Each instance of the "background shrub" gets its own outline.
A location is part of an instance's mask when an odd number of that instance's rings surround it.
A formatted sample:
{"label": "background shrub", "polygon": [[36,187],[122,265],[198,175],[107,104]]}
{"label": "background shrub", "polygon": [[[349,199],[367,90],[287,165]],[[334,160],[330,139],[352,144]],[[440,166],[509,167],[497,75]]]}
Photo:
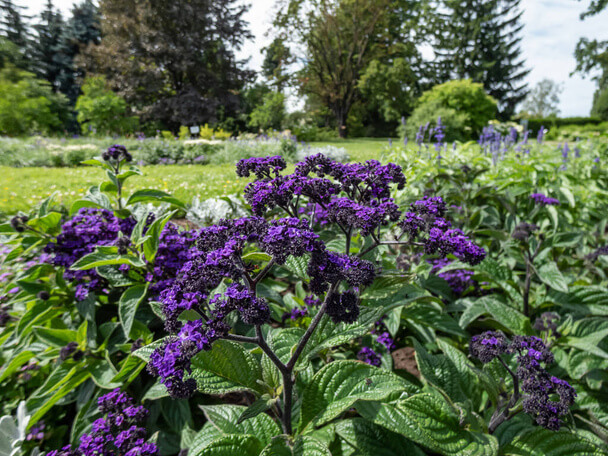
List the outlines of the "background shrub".
{"label": "background shrub", "polygon": [[496,116],[497,104],[495,100],[485,92],[482,85],[468,80],[456,80],[435,86],[430,90],[423,93],[419,100],[419,104],[407,121],[405,128],[408,138],[414,138],[420,126],[429,123],[433,126],[439,116],[445,126],[446,140],[463,140],[476,138],[486,124]]}

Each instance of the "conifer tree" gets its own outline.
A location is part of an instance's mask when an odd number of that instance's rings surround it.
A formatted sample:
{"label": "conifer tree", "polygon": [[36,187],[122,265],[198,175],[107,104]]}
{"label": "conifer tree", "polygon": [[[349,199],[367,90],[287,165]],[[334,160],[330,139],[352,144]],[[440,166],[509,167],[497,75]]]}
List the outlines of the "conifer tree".
{"label": "conifer tree", "polygon": [[519,7],[522,0],[441,0],[436,6],[436,15],[431,27],[435,39],[434,48],[439,82],[455,79],[469,78],[483,84],[488,93],[498,101],[500,117],[506,119],[512,116],[518,103],[526,97],[528,92],[527,85],[523,80],[529,72],[521,55],[521,33],[523,26],[521,22],[522,11]]}

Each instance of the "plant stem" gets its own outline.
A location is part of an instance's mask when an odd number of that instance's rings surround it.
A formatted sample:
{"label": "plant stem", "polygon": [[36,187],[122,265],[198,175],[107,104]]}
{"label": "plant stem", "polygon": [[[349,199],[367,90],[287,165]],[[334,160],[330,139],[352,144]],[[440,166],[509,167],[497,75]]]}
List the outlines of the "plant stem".
{"label": "plant stem", "polygon": [[499,355],[498,359],[506,370],[511,376],[513,380],[514,392],[505,408],[499,413],[500,407],[497,408],[497,409],[491,418],[488,426],[488,430],[491,435],[500,424],[507,420],[511,418],[509,415],[510,410],[515,406],[520,397],[519,382],[517,375],[512,371]]}
{"label": "plant stem", "polygon": [[283,403],[284,401],[283,409],[284,411],[282,419],[283,429],[286,435],[292,435],[292,411],[293,389],[293,379],[291,369],[289,371],[282,374],[283,378]]}

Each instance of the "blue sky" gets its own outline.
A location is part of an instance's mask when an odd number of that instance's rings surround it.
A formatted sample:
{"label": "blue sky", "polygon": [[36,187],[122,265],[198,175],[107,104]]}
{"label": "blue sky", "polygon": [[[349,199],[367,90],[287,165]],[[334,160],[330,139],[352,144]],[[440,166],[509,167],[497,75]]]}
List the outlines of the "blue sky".
{"label": "blue sky", "polygon": [[[524,26],[522,48],[528,67],[533,69],[526,80],[531,85],[546,77],[563,84],[564,89],[561,95],[560,109],[563,116],[584,116],[589,114],[595,83],[590,78],[584,79],[577,75],[569,77],[576,64],[572,53],[580,36],[608,40],[608,9],[595,17],[580,21],[579,16],[590,0],[522,0]],[[269,27],[275,0],[248,0],[252,5],[247,17],[251,25],[251,29],[256,38],[240,51],[240,57],[250,57],[250,68],[259,69],[262,61],[260,51],[270,40],[265,34]],[[41,10],[46,0],[17,0],[16,3],[29,6],[29,12],[34,14]],[[55,0],[55,4],[65,12],[69,11],[73,0]]]}

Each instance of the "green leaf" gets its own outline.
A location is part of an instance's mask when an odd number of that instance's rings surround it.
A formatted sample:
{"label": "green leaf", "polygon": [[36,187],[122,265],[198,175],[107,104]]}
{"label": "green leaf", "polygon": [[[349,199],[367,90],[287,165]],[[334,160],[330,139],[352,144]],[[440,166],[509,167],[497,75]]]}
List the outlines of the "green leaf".
{"label": "green leaf", "polygon": [[286,436],[277,436],[260,454],[260,456],[331,456],[331,453],[327,447],[320,441],[310,436],[298,436],[292,446]]}
{"label": "green leaf", "polygon": [[74,367],[72,373],[69,377],[59,388],[41,400],[41,404],[36,407],[32,407],[31,400],[28,400],[27,407],[32,414],[28,425],[28,429],[30,427],[38,421],[59,401],[68,394],[72,392],[81,384],[88,379],[91,375],[89,370]]}
{"label": "green leaf", "polygon": [[0,372],[0,383],[7,378],[19,369],[23,365],[30,361],[35,355],[32,351],[25,351],[13,356],[8,363],[5,363],[3,368]]}
{"label": "green leaf", "polygon": [[76,331],[65,329],[55,329],[37,326],[34,326],[33,330],[37,337],[52,346],[58,347],[62,347],[76,340],[77,335]]}
{"label": "green leaf", "polygon": [[159,190],[149,189],[143,189],[134,192],[128,199],[126,204],[129,205],[134,204],[140,202],[165,202],[173,205],[183,209],[187,209],[184,203],[165,192]]}
{"label": "green leaf", "polygon": [[153,263],[160,243],[160,236],[165,226],[175,213],[174,210],[161,219],[156,219],[149,227],[146,233],[146,239],[143,243],[143,249],[145,257],[148,262]]}
{"label": "green leaf", "polygon": [[51,212],[39,218],[32,219],[27,222],[27,225],[33,228],[38,231],[45,233],[51,232],[59,226],[62,217],[60,213],[56,212]]}
{"label": "green leaf", "polygon": [[271,439],[282,432],[279,426],[269,415],[261,414],[239,423],[237,422],[239,417],[245,412],[246,407],[234,405],[214,405],[212,406],[202,406],[202,410],[207,418],[218,432],[210,434],[209,430],[204,428],[194,439],[193,444],[193,449],[199,451],[207,446],[212,441],[222,436],[231,435],[255,435],[259,442],[264,446],[270,443]]}
{"label": "green leaf", "polygon": [[146,362],[149,362],[151,354],[153,353],[156,348],[160,347],[164,343],[166,338],[162,338],[155,341],[133,352],[133,355],[138,357]]}
{"label": "green leaf", "polygon": [[425,453],[421,450],[412,442],[401,435],[390,431],[361,418],[340,420],[336,425],[336,433],[352,447],[362,456],[424,456]]}
{"label": "green leaf", "polygon": [[275,402],[276,404],[276,399],[268,397],[262,397],[256,401],[251,405],[244,410],[237,420],[237,425],[248,419],[255,417],[260,414],[270,409]]}
{"label": "green leaf", "polygon": [[286,261],[284,265],[287,269],[300,279],[308,281],[309,277],[307,271],[308,263],[308,259],[305,257],[299,257],[289,256]]}
{"label": "green leaf", "polygon": [[492,436],[476,432],[467,431],[460,425],[458,416],[445,400],[433,394],[424,393],[415,395],[396,404],[385,404],[377,402],[361,402],[356,405],[357,411],[365,418],[374,423],[394,432],[401,434],[410,440],[435,452],[448,456],[496,456],[498,452],[498,441]]}
{"label": "green leaf", "polygon": [[272,257],[269,255],[263,252],[252,252],[242,256],[243,261],[258,262],[266,262],[270,261]]}
{"label": "green leaf", "polygon": [[117,251],[113,252],[111,247],[97,247],[95,251],[81,258],[70,267],[71,270],[86,270],[102,266],[128,264],[138,268],[145,267],[145,263],[139,258],[133,255],[120,255]]}
{"label": "green leaf", "polygon": [[199,391],[206,394],[225,394],[229,392],[249,390],[254,392],[263,393],[264,389],[260,383],[262,379],[262,370],[259,361],[248,351],[239,344],[231,341],[223,340],[217,340],[210,351],[200,351],[192,360],[192,376],[197,382]]}
{"label": "green leaf", "polygon": [[330,318],[326,315],[322,317],[315,331],[305,347],[298,363],[304,366],[306,360],[311,358],[322,350],[349,342],[355,338],[366,334],[377,320],[385,313],[385,308],[381,307],[377,308],[373,308],[365,306],[361,306],[358,320],[352,324],[341,323],[337,324],[332,322]]}
{"label": "green leaf", "polygon": [[550,262],[542,265],[537,271],[539,279],[544,283],[550,287],[556,290],[564,293],[568,293],[568,284],[566,280],[559,270],[555,262]]}
{"label": "green leaf", "polygon": [[108,280],[109,284],[114,287],[124,287],[133,285],[133,280],[127,276],[122,272],[115,266],[100,266],[96,268],[98,274]]}
{"label": "green leaf", "polygon": [[571,432],[565,431],[552,431],[538,427],[536,427],[516,437],[501,448],[501,454],[512,456],[590,456],[595,455],[602,456],[606,456],[607,453],[588,440]]}
{"label": "green leaf", "polygon": [[301,408],[301,421],[300,425],[302,429],[310,425],[319,426],[331,421],[350,408],[358,401],[380,401],[395,393],[405,393],[409,395],[417,393],[418,388],[392,372],[357,361],[349,360],[331,362],[318,371],[304,392]]}
{"label": "green leaf", "polygon": [[480,298],[476,301],[476,305],[481,305],[485,308],[486,314],[514,334],[532,334],[533,332],[528,318],[516,309],[504,303],[494,296],[485,296]]}
{"label": "green leaf", "polygon": [[131,287],[124,291],[119,300],[119,317],[125,336],[129,339],[135,316],[138,307],[145,297],[148,289],[148,283],[144,284],[139,284]]}
{"label": "green leaf", "polygon": [[200,451],[192,451],[192,447],[189,452],[193,456],[259,456],[262,449],[263,448],[258,439],[252,435],[229,435],[220,438],[214,441],[208,446]]}

